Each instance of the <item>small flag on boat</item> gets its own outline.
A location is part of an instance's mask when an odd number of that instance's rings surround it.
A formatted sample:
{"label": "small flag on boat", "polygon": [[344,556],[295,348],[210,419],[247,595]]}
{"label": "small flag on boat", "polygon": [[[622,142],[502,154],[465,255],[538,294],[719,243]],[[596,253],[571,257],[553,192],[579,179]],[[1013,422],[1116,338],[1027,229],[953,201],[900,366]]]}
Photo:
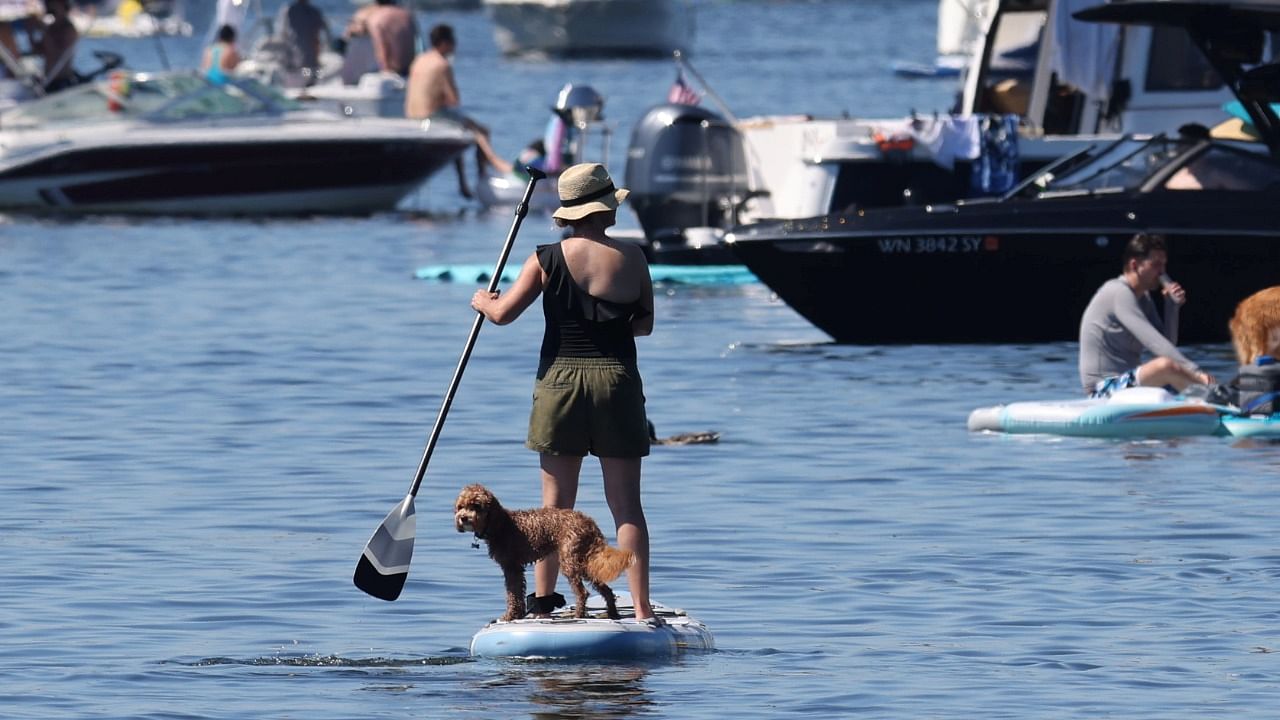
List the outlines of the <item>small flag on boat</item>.
{"label": "small flag on boat", "polygon": [[678,75],[669,92],[667,99],[669,103],[687,105],[697,105],[701,99],[701,94],[694,90],[686,81],[682,69]]}

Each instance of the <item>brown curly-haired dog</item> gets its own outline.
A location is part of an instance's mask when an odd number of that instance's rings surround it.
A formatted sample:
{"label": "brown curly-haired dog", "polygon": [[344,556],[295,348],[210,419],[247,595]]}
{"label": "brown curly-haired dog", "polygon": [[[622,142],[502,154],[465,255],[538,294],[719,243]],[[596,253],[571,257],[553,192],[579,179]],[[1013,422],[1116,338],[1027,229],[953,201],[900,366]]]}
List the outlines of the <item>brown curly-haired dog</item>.
{"label": "brown curly-haired dog", "polygon": [[1240,364],[1246,365],[1254,363],[1259,355],[1275,354],[1280,350],[1280,319],[1280,286],[1273,286],[1257,292],[1240,302],[1229,323],[1229,327],[1234,347]]}
{"label": "brown curly-haired dog", "polygon": [[589,581],[606,602],[608,618],[619,619],[615,595],[606,583],[615,579],[635,560],[630,551],[609,547],[595,520],[578,511],[556,508],[545,508],[509,511],[503,508],[493,494],[482,485],[474,484],[462,489],[455,503],[455,526],[458,532],[472,532],[489,545],[489,556],[501,566],[504,575],[507,600],[507,613],[500,619],[509,621],[525,617],[525,566],[558,551],[561,572],[568,580],[576,596],[575,618],[586,617],[587,594],[583,580]]}

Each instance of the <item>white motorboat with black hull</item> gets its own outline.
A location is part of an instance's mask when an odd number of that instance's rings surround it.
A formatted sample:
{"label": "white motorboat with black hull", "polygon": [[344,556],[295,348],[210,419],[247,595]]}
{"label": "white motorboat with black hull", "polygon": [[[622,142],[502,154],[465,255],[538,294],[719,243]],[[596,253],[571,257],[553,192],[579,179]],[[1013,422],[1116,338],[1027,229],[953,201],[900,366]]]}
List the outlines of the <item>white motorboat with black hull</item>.
{"label": "white motorboat with black hull", "polygon": [[[689,228],[708,227],[719,235],[733,226],[778,219],[798,219],[849,210],[949,202],[958,199],[999,194],[1016,180],[1077,149],[1127,133],[1171,132],[1184,123],[1214,124],[1226,118],[1221,106],[1232,98],[1229,90],[1177,27],[1102,26],[1073,19],[1071,12],[1095,0],[979,0],[965,4],[980,23],[981,35],[960,81],[960,100],[950,115],[883,118],[816,118],[799,114],[734,118],[725,107],[714,113],[701,106],[664,105],[654,108],[638,122],[628,152],[627,186],[641,195],[634,206],[647,236],[672,248]],[[1002,130],[988,118],[1016,119],[1000,157],[986,151],[984,121],[996,136]],[[982,172],[993,159],[1009,163],[1000,183]],[[640,214],[647,203],[665,211]],[[957,155],[940,150],[959,146],[967,150]],[[699,83],[702,77],[683,63]]]}
{"label": "white motorboat with black hull", "polygon": [[107,79],[27,103],[0,117],[0,209],[33,212],[103,212],[169,214],[257,214],[360,213],[387,210],[474,142],[470,133],[452,123],[380,119],[350,119],[331,113],[302,109],[273,90],[243,77],[217,85],[194,73],[114,73]]}
{"label": "white motorboat with black hull", "polygon": [[1280,244],[1280,122],[1269,103],[1280,100],[1280,90],[1271,79],[1280,75],[1280,64],[1264,63],[1264,30],[1280,30],[1280,4],[1245,0],[1129,2],[1117,1],[1080,13],[1082,18],[1183,28],[1236,93],[1261,143],[1213,138],[1206,130],[1173,137],[1122,138],[1064,158],[1001,198],[894,208],[871,208],[740,227],[728,236],[730,246],[743,262],[790,306],[838,341],[851,343],[1022,342],[1061,341],[1077,338],[1079,318],[1096,286],[1119,273],[1122,244],[1137,231],[1167,234],[1173,271],[1187,287],[1197,288],[1195,311],[1182,316],[1179,342],[1218,342],[1227,338],[1227,322],[1238,300],[1276,282]]}

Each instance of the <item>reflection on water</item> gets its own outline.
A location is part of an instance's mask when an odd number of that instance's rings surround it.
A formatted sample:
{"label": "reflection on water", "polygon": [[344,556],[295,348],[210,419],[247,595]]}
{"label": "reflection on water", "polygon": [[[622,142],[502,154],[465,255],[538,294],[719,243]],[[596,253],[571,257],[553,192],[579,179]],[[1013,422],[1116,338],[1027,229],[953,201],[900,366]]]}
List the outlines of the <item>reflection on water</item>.
{"label": "reflection on water", "polygon": [[322,667],[373,668],[404,668],[428,666],[442,666],[470,662],[470,658],[460,657],[405,658],[350,658],[331,655],[308,655],[304,656],[275,655],[263,657],[242,659],[224,657],[212,657],[188,662],[174,661],[174,664],[185,665],[193,667],[234,666],[274,667]]}
{"label": "reflection on water", "polygon": [[644,683],[649,671],[642,665],[574,665],[522,662],[505,665],[495,679],[481,683],[482,688],[494,685],[520,688],[528,693],[528,701],[533,707],[531,716],[537,718],[573,720],[626,718],[651,711],[655,703]]}

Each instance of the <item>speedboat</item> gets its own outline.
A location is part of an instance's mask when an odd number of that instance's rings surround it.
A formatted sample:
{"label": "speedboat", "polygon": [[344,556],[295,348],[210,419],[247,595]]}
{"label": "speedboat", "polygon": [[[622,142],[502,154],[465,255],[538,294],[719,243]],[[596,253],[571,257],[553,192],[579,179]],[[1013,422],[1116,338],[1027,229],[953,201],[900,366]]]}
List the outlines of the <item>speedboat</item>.
{"label": "speedboat", "polygon": [[[1221,108],[1233,96],[1179,28],[1130,25],[1102,26],[1077,20],[1070,13],[1098,0],[977,0],[964,5],[981,23],[982,31],[958,83],[959,100],[952,112],[881,118],[815,118],[803,113],[736,118],[728,108],[666,104],[654,107],[638,122],[628,150],[628,182],[637,211],[646,202],[661,210],[639,218],[647,236],[675,246],[689,228],[708,228],[721,235],[733,226],[774,219],[796,219],[853,209],[925,204],[1001,194],[1026,175],[1072,151],[1124,133],[1158,133],[1192,121],[1211,126],[1226,118]],[[685,59],[680,66],[706,87]]]}
{"label": "speedboat", "polygon": [[688,49],[693,35],[693,7],[687,0],[483,0],[484,9],[494,24],[494,34],[497,45],[504,54],[513,55],[525,54],[563,56],[662,55],[677,49]]}
{"label": "speedboat", "polygon": [[136,73],[115,70],[104,79],[25,103],[0,116],[0,210],[56,213],[112,212],[154,214],[260,214],[365,213],[389,209],[474,142],[472,134],[454,123],[371,118],[349,119],[333,113],[304,109],[272,89],[244,77],[217,84],[194,72]]}
{"label": "speedboat", "polygon": [[787,304],[840,343],[1042,342],[1076,339],[1080,315],[1099,284],[1120,272],[1122,245],[1137,231],[1168,235],[1171,271],[1192,295],[1181,319],[1180,342],[1217,342],[1227,339],[1227,319],[1242,298],[1275,282],[1280,242],[1280,121],[1270,103],[1280,99],[1280,65],[1264,61],[1265,32],[1280,29],[1280,4],[1249,0],[1128,2],[1117,0],[1078,13],[1080,19],[1145,25],[1184,32],[1238,97],[1237,117],[1214,127],[1185,126],[1177,133],[1100,140],[1041,169],[1001,197],[890,208],[861,208],[800,219],[759,223],[734,229],[726,239],[734,253]]}

